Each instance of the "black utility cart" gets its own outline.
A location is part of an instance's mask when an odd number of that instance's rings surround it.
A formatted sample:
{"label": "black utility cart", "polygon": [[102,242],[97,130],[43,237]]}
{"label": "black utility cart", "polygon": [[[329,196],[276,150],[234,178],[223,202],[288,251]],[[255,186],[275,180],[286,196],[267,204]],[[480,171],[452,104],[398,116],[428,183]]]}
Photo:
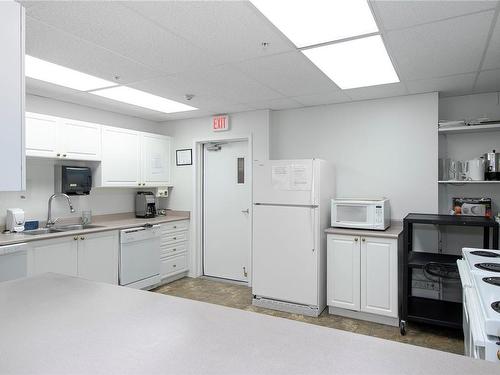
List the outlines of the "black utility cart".
{"label": "black utility cart", "polygon": [[414,224],[427,224],[437,226],[456,226],[483,227],[483,248],[490,248],[490,228],[492,232],[492,249],[499,249],[499,225],[495,220],[484,217],[410,213],[403,220],[404,229],[403,234],[403,246],[400,246],[399,263],[400,270],[399,275],[399,295],[400,305],[399,310],[400,320],[399,325],[401,334],[405,336],[407,321],[412,321],[437,325],[459,329],[462,329],[462,303],[438,299],[426,298],[412,295],[412,270],[417,269],[426,270],[429,265],[437,265],[446,271],[458,273],[456,261],[461,258],[461,249],[457,249],[458,254],[454,255],[432,252],[413,251],[413,244]]}

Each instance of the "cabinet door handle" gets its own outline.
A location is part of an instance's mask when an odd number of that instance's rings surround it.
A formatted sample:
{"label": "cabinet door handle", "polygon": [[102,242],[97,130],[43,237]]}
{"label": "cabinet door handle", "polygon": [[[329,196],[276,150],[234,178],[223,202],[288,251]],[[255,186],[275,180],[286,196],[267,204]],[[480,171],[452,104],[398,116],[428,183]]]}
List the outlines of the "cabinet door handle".
{"label": "cabinet door handle", "polygon": [[74,236],[74,238],[73,238],[75,241],[78,240],[78,236]]}
{"label": "cabinet door handle", "polygon": [[356,242],[358,242],[358,238],[356,236],[355,241]]}
{"label": "cabinet door handle", "polygon": [[177,267],[176,266],[176,264],[173,264],[173,268]]}
{"label": "cabinet door handle", "polygon": [[68,155],[64,154],[61,156],[65,157]]}
{"label": "cabinet door handle", "polygon": [[365,242],[366,241],[365,238],[362,238],[362,241]]}
{"label": "cabinet door handle", "polygon": [[57,158],[58,157],[62,155],[59,153],[56,154]]}
{"label": "cabinet door handle", "polygon": [[171,251],[175,252],[176,250],[176,248],[175,248]]}
{"label": "cabinet door handle", "polygon": [[81,236],[83,237],[80,237],[80,240],[85,240],[85,237]]}

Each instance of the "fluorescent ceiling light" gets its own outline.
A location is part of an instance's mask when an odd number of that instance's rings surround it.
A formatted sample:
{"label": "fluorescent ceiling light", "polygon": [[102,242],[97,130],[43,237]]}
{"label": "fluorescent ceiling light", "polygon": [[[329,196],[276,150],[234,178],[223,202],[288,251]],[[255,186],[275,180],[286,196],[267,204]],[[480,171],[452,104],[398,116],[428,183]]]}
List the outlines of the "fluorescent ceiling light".
{"label": "fluorescent ceiling light", "polygon": [[251,0],[255,7],[265,16],[299,48],[379,31],[366,0],[292,0],[288,1],[278,0]]}
{"label": "fluorescent ceiling light", "polygon": [[380,36],[378,35],[369,37],[313,48],[302,51],[309,59],[342,89],[346,89],[399,82],[399,79],[396,73]]}
{"label": "fluorescent ceiling light", "polygon": [[28,77],[81,91],[93,90],[118,85],[114,82],[109,81],[65,67],[36,58],[32,56],[26,55],[25,58],[25,75]]}
{"label": "fluorescent ceiling light", "polygon": [[194,107],[158,96],[149,93],[124,86],[120,86],[94,91],[90,93],[118,101],[149,109],[165,113],[171,113],[195,110],[199,108]]}

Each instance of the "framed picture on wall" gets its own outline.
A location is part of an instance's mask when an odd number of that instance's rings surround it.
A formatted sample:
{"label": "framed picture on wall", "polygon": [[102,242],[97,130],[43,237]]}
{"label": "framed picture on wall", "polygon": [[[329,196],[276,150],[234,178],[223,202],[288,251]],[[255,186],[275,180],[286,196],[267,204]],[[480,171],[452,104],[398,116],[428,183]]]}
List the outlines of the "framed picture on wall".
{"label": "framed picture on wall", "polygon": [[192,149],[178,149],[180,150],[176,150],[176,165],[179,166],[183,166],[192,165]]}

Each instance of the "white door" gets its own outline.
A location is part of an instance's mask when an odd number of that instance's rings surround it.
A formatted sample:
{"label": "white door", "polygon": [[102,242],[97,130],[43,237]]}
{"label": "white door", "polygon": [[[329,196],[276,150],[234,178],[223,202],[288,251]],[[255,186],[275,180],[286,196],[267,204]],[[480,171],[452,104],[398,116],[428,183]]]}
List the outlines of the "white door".
{"label": "white door", "polygon": [[253,247],[253,264],[252,293],[259,296],[305,305],[314,306],[318,304],[318,249],[315,250],[314,225],[317,209],[309,207],[255,205],[254,210]]}
{"label": "white door", "polygon": [[164,186],[170,184],[170,137],[152,134],[143,133],[141,139],[142,182],[147,186]]}
{"label": "white door", "polygon": [[140,186],[140,133],[135,131],[120,128],[108,127],[106,126],[102,128],[102,160],[101,164],[102,172],[102,186]]}
{"label": "white door", "polygon": [[248,154],[248,141],[223,143],[219,151],[209,151],[209,147],[204,146],[204,242],[203,247],[204,275],[240,281],[247,281],[249,274],[251,247],[251,219],[250,215],[251,203],[251,187]]}
{"label": "white door", "polygon": [[337,235],[327,235],[327,292],[328,297],[327,305],[342,308],[358,311],[360,310],[360,237]]}
{"label": "white door", "polygon": [[87,235],[80,235],[78,242],[78,276],[90,280],[114,284],[118,284],[118,259],[119,243],[118,232],[114,231],[105,232]]}
{"label": "white door", "polygon": [[101,125],[73,120],[65,119],[61,119],[59,127],[59,148],[61,152],[61,156],[68,159],[79,160],[100,160],[101,156]]}
{"label": "white door", "polygon": [[58,150],[57,149],[58,144],[57,139],[58,119],[54,117],[31,113],[26,113],[26,155],[28,156],[53,158],[57,157]]}
{"label": "white door", "polygon": [[78,242],[76,237],[71,236],[52,240],[44,240],[31,243],[30,247],[31,247],[28,258],[28,275],[36,275],[48,272],[52,272],[72,276],[77,276],[77,248]]}
{"label": "white door", "polygon": [[397,240],[392,239],[369,237],[361,237],[361,311],[393,317],[398,317],[397,284]]}

